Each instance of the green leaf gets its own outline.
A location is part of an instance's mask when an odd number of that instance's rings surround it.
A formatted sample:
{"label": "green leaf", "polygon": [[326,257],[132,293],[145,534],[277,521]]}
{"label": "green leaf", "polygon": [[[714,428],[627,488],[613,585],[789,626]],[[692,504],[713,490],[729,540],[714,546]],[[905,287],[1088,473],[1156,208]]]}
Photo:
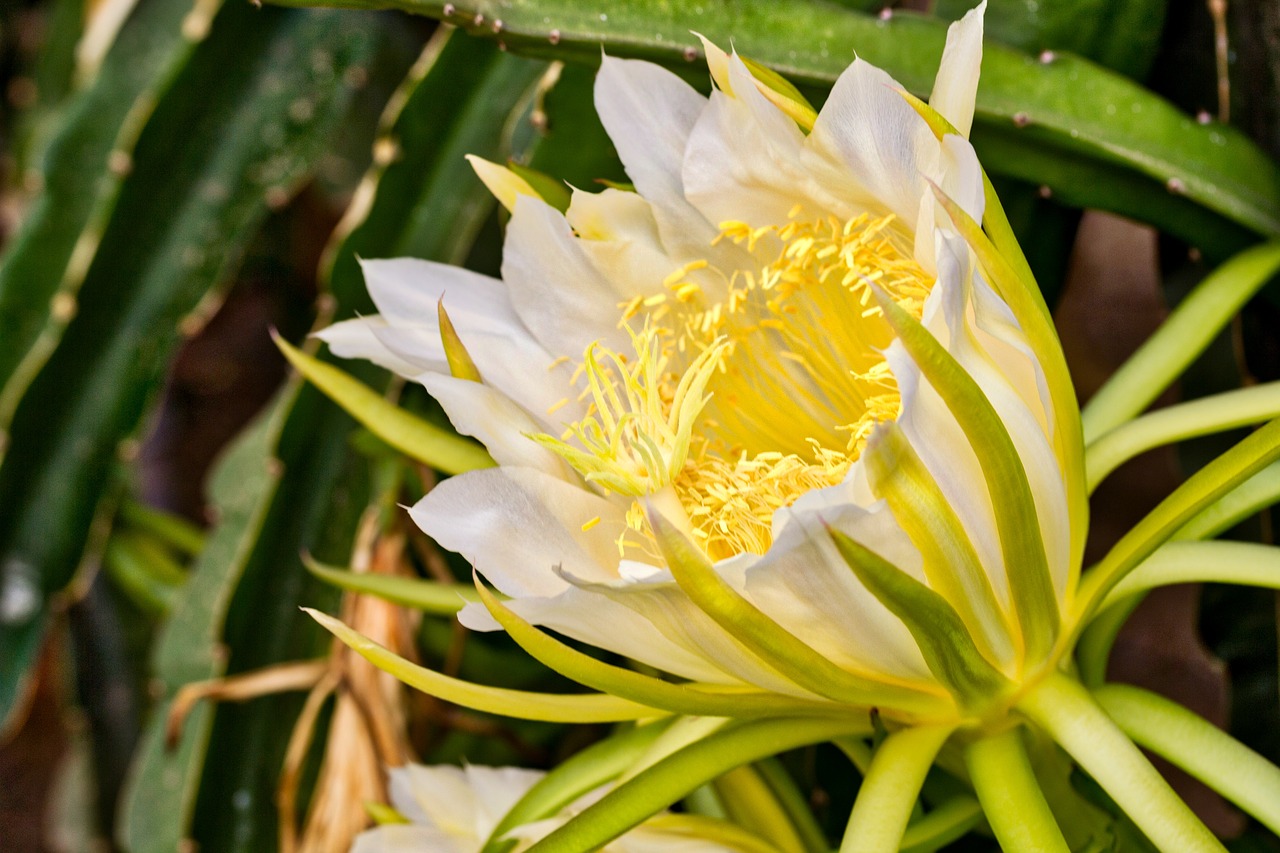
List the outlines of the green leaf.
{"label": "green leaf", "polygon": [[[101,242],[83,243],[84,279],[78,294],[78,312],[64,339],[23,394],[11,424],[9,452],[0,464],[0,566],[3,577],[37,577],[39,600],[65,585],[74,571],[121,440],[133,432],[180,339],[179,324],[199,321],[235,270],[242,249],[268,212],[267,197],[287,192],[306,176],[350,104],[354,89],[342,81],[345,68],[361,68],[377,50],[379,30],[364,25],[361,18],[329,12],[258,11],[234,3],[219,13],[210,33],[183,63],[138,137],[128,178],[120,188],[111,218],[101,226]],[[31,660],[17,654],[0,665],[0,719],[14,706],[13,686]],[[0,646],[28,630],[41,611],[38,606],[28,617],[0,624]],[[310,61],[316,54],[327,58],[323,65]]]}
{"label": "green leaf", "polygon": [[832,529],[829,533],[842,557],[865,587],[906,626],[914,638],[931,672],[963,705],[977,707],[990,703],[1005,693],[1011,685],[980,653],[962,620],[946,599],[840,531]]}
{"label": "green leaf", "polygon": [[922,818],[909,825],[903,835],[900,848],[901,853],[933,853],[963,836],[980,825],[983,819],[982,807],[973,796],[956,795],[931,810]]}
{"label": "green leaf", "polygon": [[[1013,146],[1004,157],[979,150],[994,171],[1027,179],[1023,160],[1070,155],[1133,177],[1129,215],[1158,217],[1181,196],[1223,219],[1262,234],[1280,234],[1280,169],[1238,131],[1222,125],[1203,126],[1129,80],[1076,57],[1061,55],[1046,63],[988,41],[985,45],[974,135],[980,146],[988,129],[1007,133]],[[929,94],[945,40],[945,23],[898,11],[888,20],[814,0],[780,4],[765,0],[694,6],[649,0],[615,1],[604,15],[573,0],[526,2],[471,0],[463,4],[418,0],[328,0],[329,5],[351,8],[395,8],[460,24],[475,34],[497,38],[510,49],[544,57],[598,63],[601,47],[612,56],[648,58],[701,77],[694,29],[721,45],[729,44],[802,87],[827,88],[856,55],[886,70],[917,95]],[[1053,191],[1071,190],[1082,206],[1105,207],[1116,198],[1109,183],[1078,182],[1049,185]],[[1167,224],[1172,232],[1197,245],[1206,232],[1201,221],[1180,216]]]}
{"label": "green leaf", "polygon": [[474,684],[415,665],[348,627],[339,620],[310,608],[303,609],[342,642],[374,665],[412,687],[437,698],[475,710],[520,719],[575,723],[610,722],[628,721],[661,715],[660,710],[606,694],[545,694]]}
{"label": "green leaf", "polygon": [[214,470],[210,497],[219,519],[153,648],[151,671],[165,698],[157,704],[144,734],[122,798],[120,836],[130,853],[169,853],[187,836],[214,716],[212,708],[201,703],[189,714],[175,748],[166,746],[165,721],[172,697],[182,685],[219,676],[226,670],[226,656],[222,641],[223,623],[234,592],[260,534],[281,476],[280,467],[267,464],[284,422],[294,391],[285,391],[253,428],[243,433]]}
{"label": "green leaf", "polygon": [[[88,88],[74,97],[64,112],[41,163],[42,190],[25,213],[19,230],[8,244],[0,268],[0,358],[0,437],[5,435],[20,397],[60,340],[76,308],[76,298],[87,271],[87,264],[119,197],[121,185],[132,166],[136,145],[157,101],[171,85],[202,39],[190,37],[204,30],[222,3],[218,0],[202,6],[193,14],[191,0],[143,0],[124,22],[109,53]],[[190,35],[183,33],[183,22],[190,13],[196,26]],[[74,9],[78,18],[84,15],[83,7],[63,2],[59,6]],[[0,456],[6,443],[0,439]]]}
{"label": "green leaf", "polygon": [[456,474],[480,468],[491,467],[495,464],[484,448],[475,442],[452,433],[394,404],[338,367],[308,355],[277,336],[274,341],[295,369],[376,436],[411,458],[449,474]]}
{"label": "green leaf", "polygon": [[732,768],[797,747],[829,740],[842,735],[869,734],[870,726],[867,721],[848,717],[841,719],[800,719],[782,718],[743,723],[720,730],[664,758],[619,786],[529,849],[526,853],[587,853],[593,851]]}

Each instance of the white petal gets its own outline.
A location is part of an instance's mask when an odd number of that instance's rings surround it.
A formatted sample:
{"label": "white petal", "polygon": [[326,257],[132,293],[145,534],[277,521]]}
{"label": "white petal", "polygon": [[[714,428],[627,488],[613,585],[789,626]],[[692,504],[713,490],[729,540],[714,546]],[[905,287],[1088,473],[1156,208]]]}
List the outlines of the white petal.
{"label": "white petal", "polygon": [[467,838],[459,838],[430,827],[413,824],[387,824],[370,829],[358,835],[349,853],[418,853],[427,849],[436,853],[475,853],[480,842]]}
{"label": "white petal", "polygon": [[539,199],[521,197],[508,227],[502,266],[503,277],[509,287],[510,299],[523,322],[549,350],[578,359],[589,345],[598,340],[617,351],[629,342],[625,332],[617,328],[623,306],[637,295],[647,295],[662,289],[662,278],[652,282],[648,290],[635,293],[633,281],[612,279],[599,271],[585,247],[588,242],[578,239],[562,215]]}
{"label": "white petal", "polygon": [[475,438],[481,442],[499,465],[534,468],[562,480],[574,480],[572,471],[561,457],[531,439],[529,435],[552,431],[546,422],[535,421],[526,411],[500,392],[486,384],[433,373],[420,376],[420,380],[430,394],[441,406],[458,432]]}
{"label": "white petal", "polygon": [[[655,614],[640,611],[622,599],[623,593],[611,594],[597,586],[571,586],[558,595],[547,597],[523,597],[507,601],[507,606],[530,623],[548,628],[583,643],[624,656],[680,677],[716,683],[740,683],[740,679],[726,673],[718,661],[698,647],[690,648],[684,637],[669,635],[665,629],[665,622],[652,618]],[[497,630],[498,626],[480,604],[472,604],[459,613],[459,622],[474,630]]]}
{"label": "white petal", "polygon": [[926,124],[898,93],[899,85],[886,73],[858,58],[838,79],[820,113],[809,138],[809,145],[851,177],[839,189],[847,194],[850,202],[873,212],[893,212],[908,227],[917,223],[919,203],[926,188],[921,175],[937,175],[940,155],[938,143]]}
{"label": "white petal", "polygon": [[476,811],[475,834],[481,840],[487,839],[497,825],[524,795],[545,776],[544,772],[517,767],[488,767],[468,764],[463,768],[466,780],[473,793]]}
{"label": "white petal", "polygon": [[[434,488],[410,510],[415,523],[443,547],[463,555],[503,593],[515,597],[556,595],[568,586],[556,572],[558,566],[578,577],[599,580],[614,579],[619,558],[615,540],[625,523],[624,511],[604,498],[536,470],[524,468],[492,468],[449,478]],[[602,520],[585,532],[581,528],[598,516]]]}
{"label": "white petal", "polygon": [[[432,262],[405,258],[362,262],[367,284],[382,317],[363,320],[363,328],[338,323],[336,335],[327,329],[320,337],[342,347],[338,354],[363,356],[420,382],[428,372],[448,375],[449,371],[440,336],[437,306],[442,300],[449,317],[485,381],[539,419],[562,398],[575,396],[570,380],[572,368],[567,365],[553,366],[556,360],[527,330],[510,304],[504,283],[460,268]],[[575,405],[557,417],[575,419],[577,414]]]}
{"label": "white petal", "polygon": [[691,133],[683,167],[683,178],[687,197],[711,222],[742,221],[757,226],[785,223],[796,204],[802,205],[801,218],[811,220],[833,213],[848,219],[849,204],[829,194],[813,177],[807,164],[811,157],[805,146],[805,137],[797,125],[759,92],[750,73],[737,54],[727,57],[725,70],[733,92],[713,91],[708,105]]}
{"label": "white petal", "polygon": [[663,242],[673,256],[689,260],[699,257],[718,234],[718,227],[709,222],[686,201],[681,172],[688,138],[706,104],[704,98],[674,74],[648,62],[616,59],[605,55],[595,85],[595,102],[600,118],[637,190],[653,204]]}
{"label": "white petal", "polygon": [[404,815],[416,823],[436,829],[451,836],[465,838],[474,836],[473,825],[477,806],[475,793],[469,785],[461,768],[446,765],[430,766],[409,764],[389,770],[390,792],[393,805]]}
{"label": "white petal", "polygon": [[864,509],[840,498],[842,487],[832,487],[823,498],[814,491],[790,509],[780,511],[775,523],[776,537],[771,549],[746,573],[747,596],[778,623],[832,661],[851,670],[931,682],[929,671],[907,628],[861,585],[836,549],[823,525],[831,525],[916,577],[922,577],[920,556],[881,502]]}
{"label": "white petal", "polygon": [[986,5],[984,1],[949,27],[945,47],[929,104],[951,122],[962,135],[968,137],[972,123],[982,55],[983,21]]}
{"label": "white petal", "polygon": [[[646,581],[594,584],[576,581],[576,586],[631,610],[651,624],[659,634],[694,658],[705,661],[704,671],[710,667],[721,670],[711,681],[751,683],[767,690],[799,696],[813,696],[763,662],[695,605],[679,587],[668,572]],[[603,636],[595,644],[613,650],[618,641],[606,625],[601,625]],[[654,659],[651,652],[641,650],[642,656],[634,659],[667,669]]]}
{"label": "white petal", "polygon": [[339,322],[315,333],[316,337],[326,342],[334,354],[347,359],[359,358],[368,360],[401,376],[412,377],[438,364],[438,360],[426,358],[407,358],[389,349],[379,338],[379,333],[388,327],[387,321],[378,315]]}

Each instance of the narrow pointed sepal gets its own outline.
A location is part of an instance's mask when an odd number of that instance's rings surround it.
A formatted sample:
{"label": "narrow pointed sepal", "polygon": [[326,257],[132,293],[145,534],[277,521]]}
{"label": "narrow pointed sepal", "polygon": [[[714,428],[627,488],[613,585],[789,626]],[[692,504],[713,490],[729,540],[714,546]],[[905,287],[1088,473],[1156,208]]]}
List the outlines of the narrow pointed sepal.
{"label": "narrow pointed sepal", "polygon": [[926,662],[934,676],[952,692],[963,706],[976,709],[987,705],[1009,693],[1013,685],[983,657],[960,617],[947,600],[894,565],[840,531],[829,529],[829,533],[843,559],[867,589],[904,623],[916,641]]}
{"label": "narrow pointed sepal", "polygon": [[618,722],[661,716],[664,711],[606,694],[546,694],[481,685],[454,678],[414,664],[366,637],[330,615],[308,608],[301,608],[344,644],[374,665],[407,685],[437,698],[474,710],[521,719],[566,723]]}
{"label": "narrow pointed sepal", "polygon": [[900,709],[913,714],[933,714],[945,709],[949,703],[941,696],[914,690],[852,673],[839,667],[789,632],[747,600],[720,577],[704,554],[661,512],[650,503],[646,507],[649,524],[667,565],[679,586],[697,606],[759,658],[803,688],[836,701],[864,708],[885,707]]}
{"label": "narrow pointed sepal", "polygon": [[482,446],[439,427],[395,405],[342,370],[301,351],[277,335],[274,341],[290,363],[305,378],[348,413],[382,440],[414,459],[450,475],[493,466],[494,462]]}
{"label": "narrow pointed sepal", "polygon": [[463,343],[444,306],[444,298],[442,297],[437,303],[437,314],[442,346],[451,374],[454,378],[477,382],[483,381],[479,370]]}
{"label": "narrow pointed sepal", "polygon": [[877,290],[879,305],[906,350],[961,427],[981,466],[994,512],[1010,590],[1029,661],[1039,661],[1049,654],[1058,633],[1061,615],[1050,572],[1034,496],[1026,472],[1015,445],[998,412],[977,383],[931,333],[910,314]]}

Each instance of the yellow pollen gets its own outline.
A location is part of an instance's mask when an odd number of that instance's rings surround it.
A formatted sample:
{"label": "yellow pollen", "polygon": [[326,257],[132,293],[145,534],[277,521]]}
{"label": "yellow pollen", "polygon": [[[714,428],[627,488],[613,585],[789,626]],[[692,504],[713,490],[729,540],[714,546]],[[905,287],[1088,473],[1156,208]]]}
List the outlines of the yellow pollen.
{"label": "yellow pollen", "polygon": [[640,498],[673,489],[697,544],[715,561],[743,553],[764,553],[772,544],[772,515],[808,492],[841,483],[877,423],[898,417],[901,397],[882,354],[894,338],[868,285],[873,283],[917,318],[934,281],[912,258],[910,236],[892,216],[798,221],[799,205],[785,225],[753,228],[745,222],[725,221],[714,244],[730,241],[760,259],[759,269],[713,270],[728,290],[714,298],[688,275],[709,265],[705,260],[683,265],[662,282],[663,290],[621,303],[621,326],[630,335],[632,358],[596,344],[588,348],[574,378],[588,407],[585,418],[569,426],[562,438],[535,436],[603,491],[633,498],[618,549],[654,554]]}

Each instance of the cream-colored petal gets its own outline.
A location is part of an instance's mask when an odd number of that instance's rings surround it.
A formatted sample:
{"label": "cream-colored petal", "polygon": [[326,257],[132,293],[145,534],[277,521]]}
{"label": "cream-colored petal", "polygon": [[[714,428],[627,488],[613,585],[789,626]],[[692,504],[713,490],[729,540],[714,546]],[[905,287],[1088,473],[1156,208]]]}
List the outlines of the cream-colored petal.
{"label": "cream-colored petal", "polygon": [[407,358],[389,349],[379,338],[379,333],[388,327],[387,321],[378,315],[339,322],[315,333],[316,337],[326,342],[334,354],[347,359],[366,359],[401,376],[411,377],[440,365],[440,358]]}
{"label": "cream-colored petal", "polygon": [[745,572],[745,590],[749,598],[774,620],[835,663],[856,672],[881,674],[925,683],[933,680],[913,638],[902,623],[863,587],[833,545],[824,525],[840,530],[919,579],[923,576],[920,555],[881,502],[865,507],[856,506],[847,487],[839,486],[806,495],[789,509],[780,510],[775,521],[775,540],[770,550]]}
{"label": "cream-colored petal", "polygon": [[518,767],[494,767],[468,764],[462,769],[475,801],[475,819],[473,830],[478,840],[486,840],[502,819],[529,790],[545,776],[544,772]]}
{"label": "cream-colored petal", "polygon": [[[652,611],[642,610],[643,590],[638,590],[636,599],[627,599],[627,591],[612,591],[608,586],[629,587],[633,585],[615,581],[611,585],[582,583],[570,586],[558,595],[547,597],[524,597],[506,602],[508,607],[528,622],[551,629],[567,637],[648,665],[683,678],[714,683],[737,684],[743,681],[726,670],[724,663],[714,656],[715,648],[705,649],[690,645],[686,635],[669,633],[664,613],[655,607]],[[459,613],[459,622],[474,630],[496,630],[497,626],[481,605],[470,605]]]}
{"label": "cream-colored petal", "polygon": [[458,432],[475,438],[483,444],[496,462],[501,465],[533,468],[561,480],[576,481],[576,475],[562,458],[531,439],[528,435],[558,431],[545,422],[534,420],[526,411],[500,392],[484,384],[435,373],[420,375],[420,380],[429,393],[441,406]]}
{"label": "cream-colored petal", "polygon": [[808,145],[831,164],[833,172],[842,172],[848,176],[842,185],[832,187],[845,193],[850,203],[874,212],[891,212],[898,216],[906,227],[916,224],[920,199],[927,188],[922,175],[937,176],[941,156],[938,142],[923,120],[898,93],[900,87],[887,73],[859,59],[840,75],[809,136]]}
{"label": "cream-colored petal", "polygon": [[372,828],[358,835],[349,853],[417,853],[428,850],[438,853],[475,853],[480,848],[470,839],[453,836],[432,827],[413,824],[389,824]]}
{"label": "cream-colored petal", "polygon": [[663,242],[673,256],[690,260],[700,256],[719,232],[716,224],[709,222],[686,201],[681,170],[689,136],[706,104],[705,98],[671,72],[651,63],[635,60],[622,60],[605,56],[595,83],[595,102],[600,118],[637,190],[653,204]]}
{"label": "cream-colored petal", "polygon": [[514,597],[558,595],[568,585],[556,572],[559,568],[575,576],[600,581],[614,579],[619,558],[615,540],[625,524],[622,508],[582,488],[533,469],[508,467],[474,471],[442,481],[411,509],[411,516],[420,528],[446,549],[462,554],[501,592]]}
{"label": "cream-colored petal", "polygon": [[687,197],[711,222],[742,221],[756,227],[787,222],[794,207],[801,207],[797,217],[808,221],[832,214],[848,219],[850,204],[827,191],[813,175],[804,135],[797,125],[759,92],[748,69],[736,54],[725,58],[725,71],[732,85],[731,93],[716,90],[690,136],[683,167],[683,178]]}
{"label": "cream-colored petal", "polygon": [[548,349],[579,360],[588,346],[598,340],[613,349],[621,349],[630,341],[618,325],[623,306],[636,296],[661,291],[662,279],[651,282],[648,289],[640,293],[633,292],[634,280],[616,280],[598,270],[585,240],[576,237],[563,216],[540,199],[521,197],[508,227],[502,267],[511,301],[523,322]]}
{"label": "cream-colored petal", "polygon": [[[700,658],[719,671],[714,681],[748,683],[772,691],[811,698],[815,698],[762,661],[694,604],[665,570],[655,570],[648,578],[633,580],[624,580],[608,583],[591,583],[570,578],[579,588],[629,609],[653,625],[657,632],[691,656]],[[662,666],[649,655],[637,659],[655,666]]]}
{"label": "cream-colored petal", "polygon": [[945,46],[929,104],[951,122],[961,134],[968,138],[972,123],[982,55],[983,26],[986,1],[985,0],[949,27]]}

